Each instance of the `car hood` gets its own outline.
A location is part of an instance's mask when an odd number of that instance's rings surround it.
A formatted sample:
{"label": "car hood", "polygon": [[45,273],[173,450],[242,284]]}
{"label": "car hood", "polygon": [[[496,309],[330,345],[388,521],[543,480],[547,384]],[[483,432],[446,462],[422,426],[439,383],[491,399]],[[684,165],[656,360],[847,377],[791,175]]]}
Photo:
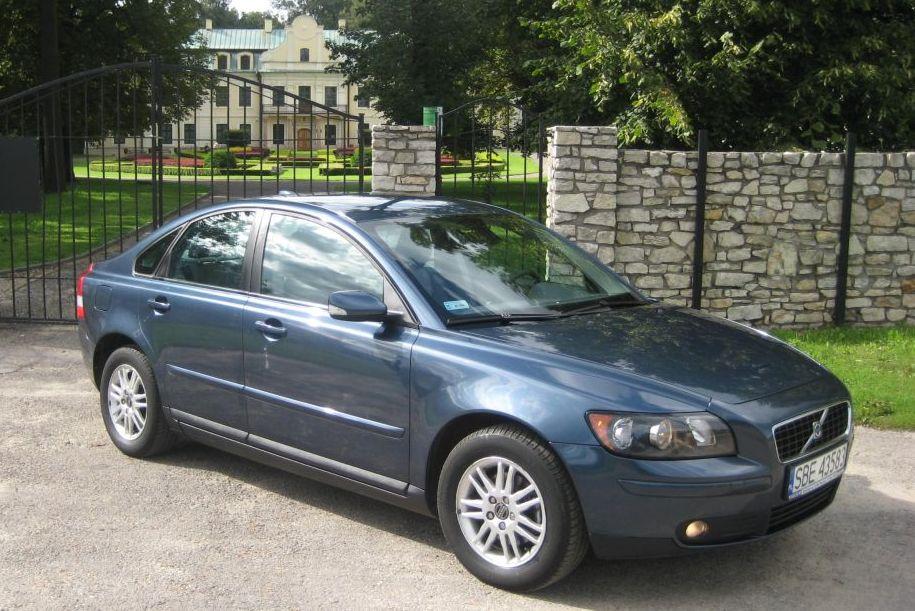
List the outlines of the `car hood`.
{"label": "car hood", "polygon": [[809,382],[827,373],[815,361],[772,337],[718,317],[688,309],[658,305],[635,306],[549,320],[512,323],[503,325],[462,329],[467,333],[496,340],[517,346],[581,359],[674,385],[722,402],[734,404],[749,401]]}

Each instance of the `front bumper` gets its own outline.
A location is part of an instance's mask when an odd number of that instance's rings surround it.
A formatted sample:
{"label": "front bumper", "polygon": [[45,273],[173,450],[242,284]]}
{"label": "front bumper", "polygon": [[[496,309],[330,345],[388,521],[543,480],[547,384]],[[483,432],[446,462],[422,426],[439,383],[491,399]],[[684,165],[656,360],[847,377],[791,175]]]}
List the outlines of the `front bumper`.
{"label": "front bumper", "polygon": [[[649,461],[616,457],[598,445],[554,444],[555,449],[565,463],[577,489],[595,554],[608,559],[676,556],[701,550],[754,540],[768,536],[814,515],[829,505],[835,497],[840,478],[789,503],[785,496],[786,478],[789,466],[781,463],[770,465],[752,461],[741,456],[677,461]],[[685,536],[685,527],[692,520],[706,521],[710,527],[708,534],[691,540]],[[851,435],[825,447],[824,451],[846,441],[851,442]]]}

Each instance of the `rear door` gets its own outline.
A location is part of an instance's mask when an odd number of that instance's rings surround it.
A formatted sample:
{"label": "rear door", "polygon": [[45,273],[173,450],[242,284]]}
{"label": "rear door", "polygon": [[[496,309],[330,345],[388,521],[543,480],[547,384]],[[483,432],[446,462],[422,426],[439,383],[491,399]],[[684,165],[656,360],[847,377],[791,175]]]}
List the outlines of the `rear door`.
{"label": "rear door", "polygon": [[408,478],[410,355],[418,330],[411,324],[336,321],[329,316],[327,302],[330,293],[339,290],[364,290],[384,298],[390,309],[403,310],[403,303],[372,259],[346,235],[309,217],[274,212],[264,223],[263,236],[252,274],[252,293],[244,315],[245,366],[250,434],[250,443],[392,491],[403,492]]}
{"label": "rear door", "polygon": [[253,247],[252,233],[257,211],[240,209],[213,214],[191,222],[173,245],[156,278],[146,285],[144,299],[141,305],[140,323],[157,356],[155,366],[164,404],[174,410],[178,420],[240,439],[248,427],[242,390],[244,382],[244,363],[242,326],[249,270],[249,252]]}

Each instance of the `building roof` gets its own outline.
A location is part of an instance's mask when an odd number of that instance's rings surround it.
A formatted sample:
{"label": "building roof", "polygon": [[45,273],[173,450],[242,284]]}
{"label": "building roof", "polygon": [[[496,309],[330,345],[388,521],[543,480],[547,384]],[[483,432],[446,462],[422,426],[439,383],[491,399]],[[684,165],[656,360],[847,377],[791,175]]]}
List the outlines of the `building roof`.
{"label": "building roof", "polygon": [[[214,28],[210,30],[204,29],[197,30],[202,42],[200,46],[213,50],[237,50],[264,51],[275,48],[284,42],[286,38],[286,31],[282,28],[277,28],[268,33],[261,29]],[[338,30],[324,30],[324,38],[326,42],[338,43],[345,40]]]}

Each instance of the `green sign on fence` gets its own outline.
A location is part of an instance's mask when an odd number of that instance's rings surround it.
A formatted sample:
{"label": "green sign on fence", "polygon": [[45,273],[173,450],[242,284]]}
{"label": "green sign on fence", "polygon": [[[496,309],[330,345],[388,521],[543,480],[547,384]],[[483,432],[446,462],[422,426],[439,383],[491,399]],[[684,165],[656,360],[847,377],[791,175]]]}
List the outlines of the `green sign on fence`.
{"label": "green sign on fence", "polygon": [[425,106],[423,109],[423,126],[436,126],[436,116],[442,112],[442,107],[438,106],[437,107]]}

